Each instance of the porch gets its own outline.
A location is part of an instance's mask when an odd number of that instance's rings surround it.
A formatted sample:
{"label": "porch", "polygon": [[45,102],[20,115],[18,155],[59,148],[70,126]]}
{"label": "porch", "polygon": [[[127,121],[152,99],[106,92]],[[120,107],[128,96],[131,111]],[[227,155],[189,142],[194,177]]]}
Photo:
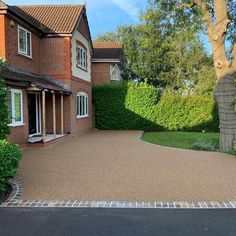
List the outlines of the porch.
{"label": "porch", "polygon": [[[64,121],[64,114],[65,116],[64,107],[64,94],[53,90],[43,89],[42,90],[33,86],[27,89],[28,95],[28,103],[29,131],[28,146],[32,146],[30,144],[39,144],[38,146],[46,146],[42,144],[50,143],[55,140],[59,140],[65,136]],[[38,145],[33,145],[34,146]]]}
{"label": "porch", "polygon": [[16,88],[19,92],[19,97],[16,108],[22,123],[21,126],[13,126],[14,134],[12,140],[14,143],[15,141],[23,146],[26,144],[29,145],[34,144],[40,146],[43,144],[49,143],[55,140],[59,140],[66,136],[69,132],[69,120],[64,118],[68,112],[67,110],[69,106],[70,99],[69,97],[71,93],[69,88],[65,85],[49,76],[44,75],[23,70],[16,68],[5,66],[3,71],[2,76],[6,85],[11,88]]}

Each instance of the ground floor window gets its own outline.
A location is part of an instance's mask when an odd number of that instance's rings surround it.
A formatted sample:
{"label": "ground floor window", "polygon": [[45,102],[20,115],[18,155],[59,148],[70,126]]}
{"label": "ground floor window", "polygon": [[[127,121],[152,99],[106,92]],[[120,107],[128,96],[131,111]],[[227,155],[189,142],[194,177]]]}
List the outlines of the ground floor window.
{"label": "ground floor window", "polygon": [[78,93],[77,94],[77,118],[81,118],[88,117],[88,95],[85,93],[80,92]]}
{"label": "ground floor window", "polygon": [[9,105],[10,115],[9,113],[11,124],[9,124],[15,126],[19,125],[22,125],[23,123],[23,100],[22,91],[17,89],[13,89],[9,90]]}

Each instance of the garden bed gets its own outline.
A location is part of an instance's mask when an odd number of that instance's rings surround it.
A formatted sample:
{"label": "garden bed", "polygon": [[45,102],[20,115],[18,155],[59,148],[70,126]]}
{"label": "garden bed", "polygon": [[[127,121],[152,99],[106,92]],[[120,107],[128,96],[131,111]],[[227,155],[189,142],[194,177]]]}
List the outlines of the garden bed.
{"label": "garden bed", "polygon": [[6,189],[6,191],[2,193],[0,193],[0,204],[7,200],[12,191],[12,188],[10,184],[7,184]]}

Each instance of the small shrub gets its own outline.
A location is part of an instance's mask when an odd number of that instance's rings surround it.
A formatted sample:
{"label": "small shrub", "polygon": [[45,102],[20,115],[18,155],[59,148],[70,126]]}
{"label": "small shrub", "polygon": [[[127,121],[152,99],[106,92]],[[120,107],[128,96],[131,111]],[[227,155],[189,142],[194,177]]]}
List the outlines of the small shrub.
{"label": "small shrub", "polygon": [[18,146],[9,142],[5,140],[0,140],[0,193],[5,191],[8,180],[12,178],[16,175],[19,164],[19,162],[21,158],[21,153]]}
{"label": "small shrub", "polygon": [[217,147],[213,145],[210,141],[200,140],[194,143],[190,146],[190,149],[195,150],[210,151],[216,151],[217,149]]}

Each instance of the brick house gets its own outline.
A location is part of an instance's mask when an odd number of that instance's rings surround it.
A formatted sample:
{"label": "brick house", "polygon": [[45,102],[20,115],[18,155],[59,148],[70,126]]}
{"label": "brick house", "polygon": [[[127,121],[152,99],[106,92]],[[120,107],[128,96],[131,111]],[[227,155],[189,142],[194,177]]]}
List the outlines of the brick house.
{"label": "brick house", "polygon": [[116,42],[93,42],[94,54],[93,53],[92,64],[92,72],[93,84],[97,84],[113,82],[122,80],[122,75],[124,64],[124,48],[122,43]]}
{"label": "brick house", "polygon": [[0,57],[6,59],[7,63],[4,70],[1,75],[9,89],[9,100],[11,125],[11,132],[9,136],[9,140],[20,144],[37,143],[44,145],[70,134],[76,136],[91,130],[93,125],[92,110],[92,100],[91,61],[93,48],[86,13],[86,9],[84,5],[57,5],[23,6],[9,6],[0,0]]}

